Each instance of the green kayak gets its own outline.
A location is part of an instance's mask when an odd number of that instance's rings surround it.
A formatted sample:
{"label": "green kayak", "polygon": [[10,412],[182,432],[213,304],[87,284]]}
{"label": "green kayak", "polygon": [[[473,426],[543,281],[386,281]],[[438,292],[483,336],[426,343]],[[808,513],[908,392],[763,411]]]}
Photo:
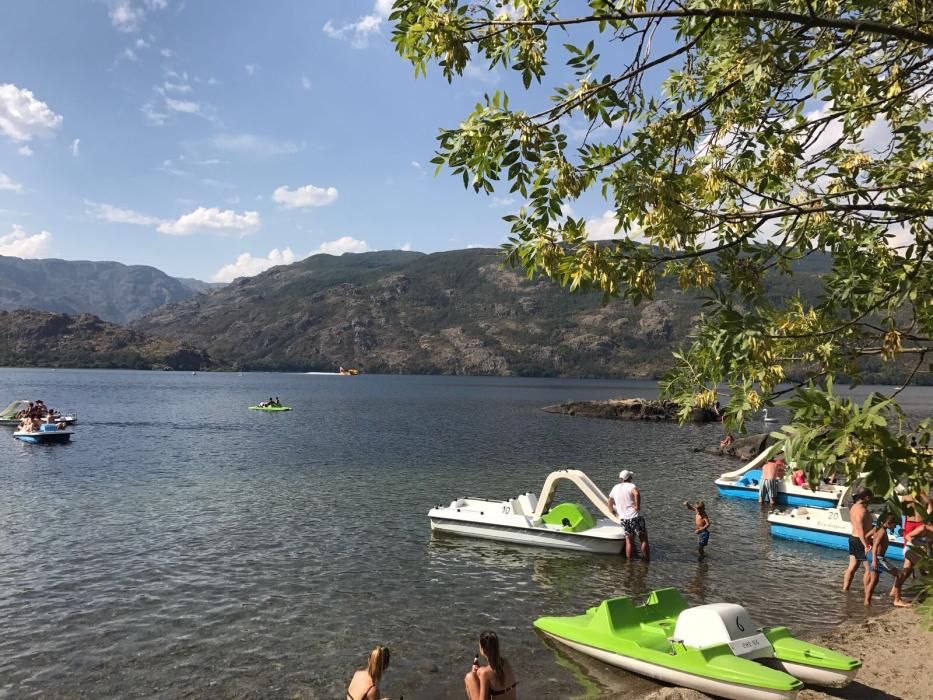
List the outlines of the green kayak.
{"label": "green kayak", "polygon": [[794,638],[785,627],[759,628],[740,605],[720,603],[690,608],[675,588],[653,591],[642,606],[637,606],[627,597],[608,599],[580,616],[539,618],[533,625],[544,634],[583,653],[624,669],[665,682],[722,697],[743,700],[776,700],[795,697],[804,682],[839,687],[846,685],[855,677],[862,663],[858,660]]}
{"label": "green kayak", "polygon": [[250,406],[249,410],[265,411],[274,412],[290,411],[293,409],[291,407],[279,406],[271,406],[267,407],[255,406]]}

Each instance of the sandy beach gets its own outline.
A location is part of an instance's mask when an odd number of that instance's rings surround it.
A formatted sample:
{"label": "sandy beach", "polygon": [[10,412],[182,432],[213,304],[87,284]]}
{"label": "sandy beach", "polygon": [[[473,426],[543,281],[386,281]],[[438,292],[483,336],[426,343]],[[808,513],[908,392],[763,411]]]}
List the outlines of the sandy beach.
{"label": "sandy beach", "polygon": [[[798,700],[821,700],[833,698],[852,700],[933,700],[933,630],[930,617],[933,608],[928,604],[918,609],[891,609],[879,615],[851,625],[843,625],[827,635],[815,640],[818,643],[863,660],[863,666],[856,680],[846,688],[820,690],[808,688],[798,695]],[[643,687],[623,690],[603,695],[604,700],[711,700],[709,696],[696,691],[670,687],[645,693]]]}

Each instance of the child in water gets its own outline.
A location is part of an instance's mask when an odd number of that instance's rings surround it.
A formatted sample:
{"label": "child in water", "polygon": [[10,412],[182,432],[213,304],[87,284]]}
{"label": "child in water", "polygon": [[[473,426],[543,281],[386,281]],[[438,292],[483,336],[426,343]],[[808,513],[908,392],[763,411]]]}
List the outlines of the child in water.
{"label": "child in water", "polygon": [[697,536],[698,554],[700,559],[705,558],[705,549],[708,544],[710,535],[709,529],[711,522],[705,510],[705,504],[702,500],[698,500],[694,505],[685,500],[684,505],[695,514],[695,533]]}

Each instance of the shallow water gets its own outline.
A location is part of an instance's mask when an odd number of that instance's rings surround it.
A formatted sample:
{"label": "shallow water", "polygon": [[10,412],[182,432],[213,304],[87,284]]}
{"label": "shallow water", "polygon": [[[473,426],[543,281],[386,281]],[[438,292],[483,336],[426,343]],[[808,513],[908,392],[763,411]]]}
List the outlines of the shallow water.
{"label": "shallow water", "polygon": [[[29,446],[0,435],[0,697],[143,697],[340,698],[352,671],[376,642],[390,645],[394,658],[381,690],[397,699],[458,697],[481,629],[495,628],[519,677],[522,697],[561,698],[596,694],[606,681],[635,691],[652,685],[541,640],[530,623],[542,614],[576,614],[603,598],[674,584],[694,603],[728,599],[745,604],[760,623],[783,623],[806,635],[863,613],[858,601],[837,591],[845,553],[769,539],[765,515],[755,503],[718,499],[712,479],[738,464],[693,451],[721,439],[721,427],[626,423],[545,414],[539,407],[572,398],[656,395],[654,383],[435,377],[360,376],[355,378],[275,374],[205,374],[105,371],[0,370],[0,402],[33,397],[80,414],[73,443],[63,446]],[[426,513],[431,506],[464,495],[500,498],[540,488],[548,471],[563,466],[583,469],[606,490],[622,467],[633,469],[644,498],[653,556],[651,563],[431,535]],[[705,498],[714,523],[707,561],[696,562],[691,515],[680,502]],[[911,414],[930,415],[933,389],[910,389],[901,398]],[[269,415],[245,410],[271,393],[296,410]],[[566,487],[558,496],[577,499]]]}

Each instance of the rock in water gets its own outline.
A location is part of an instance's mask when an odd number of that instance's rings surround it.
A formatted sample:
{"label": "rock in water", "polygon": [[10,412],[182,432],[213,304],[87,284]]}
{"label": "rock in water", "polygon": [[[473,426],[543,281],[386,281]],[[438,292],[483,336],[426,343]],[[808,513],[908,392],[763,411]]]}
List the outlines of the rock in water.
{"label": "rock in water", "polygon": [[762,433],[738,438],[730,445],[726,447],[714,446],[707,447],[702,451],[716,455],[732,457],[747,462],[759,455],[764,449],[776,441],[767,433]]}
{"label": "rock in water", "polygon": [[[679,405],[674,402],[665,400],[650,400],[639,398],[627,399],[596,400],[588,401],[571,401],[544,407],[543,411],[568,415],[621,420],[639,420],[672,421],[678,420]],[[714,422],[719,420],[718,415],[710,409],[694,408],[690,419],[695,422]]]}

